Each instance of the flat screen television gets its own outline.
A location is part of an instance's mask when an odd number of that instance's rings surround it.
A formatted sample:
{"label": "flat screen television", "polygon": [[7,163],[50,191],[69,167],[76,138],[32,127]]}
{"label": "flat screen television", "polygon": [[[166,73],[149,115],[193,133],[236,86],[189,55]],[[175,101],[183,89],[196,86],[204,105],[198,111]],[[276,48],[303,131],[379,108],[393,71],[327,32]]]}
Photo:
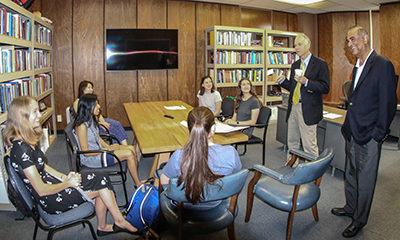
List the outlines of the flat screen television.
{"label": "flat screen television", "polygon": [[174,69],[178,68],[178,30],[170,29],[106,29],[106,69],[111,71],[114,70],[128,70],[151,69]]}

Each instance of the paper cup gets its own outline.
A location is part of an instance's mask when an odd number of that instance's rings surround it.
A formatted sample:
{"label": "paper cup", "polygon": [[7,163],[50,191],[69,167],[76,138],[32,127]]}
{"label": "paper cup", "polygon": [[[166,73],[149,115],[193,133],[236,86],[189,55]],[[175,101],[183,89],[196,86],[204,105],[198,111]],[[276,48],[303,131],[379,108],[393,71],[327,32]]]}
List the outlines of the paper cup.
{"label": "paper cup", "polygon": [[303,72],[303,70],[299,69],[295,69],[295,76],[299,76],[298,77],[302,76]]}

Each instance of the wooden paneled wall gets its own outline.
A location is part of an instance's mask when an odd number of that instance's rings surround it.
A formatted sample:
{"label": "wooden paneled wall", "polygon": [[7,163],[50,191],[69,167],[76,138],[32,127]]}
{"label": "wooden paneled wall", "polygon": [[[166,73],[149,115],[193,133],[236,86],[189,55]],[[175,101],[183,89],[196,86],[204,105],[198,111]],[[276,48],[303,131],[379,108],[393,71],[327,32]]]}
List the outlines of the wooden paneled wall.
{"label": "wooden paneled wall", "polygon": [[[330,91],[324,98],[325,102],[333,104],[339,104],[343,95],[342,90],[342,86],[345,81],[351,80],[351,75],[353,66],[355,63],[355,59],[349,51],[346,45],[346,37],[348,28],[357,24],[365,28],[369,31],[369,16],[368,12],[337,12],[333,13],[322,14],[318,15],[318,56],[324,59],[328,64],[331,78]],[[380,49],[380,43],[379,36],[381,28],[378,23],[381,13],[374,12],[373,15],[373,30],[374,47],[379,53]]]}
{"label": "wooden paneled wall", "polygon": [[[122,103],[127,102],[176,99],[182,100],[192,104],[196,104],[196,94],[199,88],[201,77],[205,74],[204,63],[204,53],[205,49],[204,36],[205,28],[215,25],[222,25],[252,27],[297,31],[297,14],[242,8],[238,6],[221,4],[195,2],[180,0],[97,0],[93,1],[79,0],[36,0],[30,10],[41,11],[43,16],[53,20],[54,30],[53,55],[53,63],[56,103],[56,113],[63,115],[64,122],[58,124],[58,129],[63,129],[65,125],[65,110],[76,98],[79,81],[88,80],[95,83],[95,91],[99,97],[103,113],[122,122],[125,126],[129,126]],[[104,47],[105,43],[105,33],[107,28],[140,28],[179,29],[179,68],[170,70],[105,71]],[[229,94],[234,94],[236,89],[232,88]]]}
{"label": "wooden paneled wall", "polygon": [[[389,58],[394,65],[395,69],[397,75],[400,75],[400,49],[399,45],[400,33],[399,28],[400,30],[400,20],[399,16],[400,10],[400,3],[395,3],[385,4],[381,6],[379,19],[381,28],[380,27],[381,37],[381,54]],[[398,83],[397,93],[398,99],[398,103],[400,103],[400,84]]]}

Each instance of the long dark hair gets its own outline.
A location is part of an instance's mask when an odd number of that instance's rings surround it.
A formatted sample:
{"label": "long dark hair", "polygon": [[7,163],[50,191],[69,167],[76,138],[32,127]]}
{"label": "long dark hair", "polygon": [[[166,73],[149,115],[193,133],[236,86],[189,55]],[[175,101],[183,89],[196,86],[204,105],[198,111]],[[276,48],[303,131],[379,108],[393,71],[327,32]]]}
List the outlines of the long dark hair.
{"label": "long dark hair", "polygon": [[214,182],[219,176],[214,174],[208,166],[208,137],[212,127],[215,123],[213,113],[206,107],[197,107],[189,112],[187,119],[189,132],[190,132],[188,144],[184,145],[180,169],[182,174],[179,178],[179,183],[184,183],[185,189],[185,195],[188,200],[193,203],[199,202],[203,194],[203,189],[205,184]]}
{"label": "long dark hair", "polygon": [[214,83],[212,79],[209,75],[205,76],[201,79],[201,85],[199,96],[200,94],[201,96],[204,95],[205,91],[205,89],[202,85],[203,85],[206,79],[210,79],[212,83],[211,93],[213,93],[215,91],[215,87]]}
{"label": "long dark hair", "polygon": [[93,94],[84,94],[79,98],[77,114],[74,123],[74,127],[76,127],[86,122],[89,124],[89,127],[92,123],[97,124],[97,119],[93,112],[97,104],[97,95]]}
{"label": "long dark hair", "polygon": [[238,83],[238,93],[236,97],[235,110],[237,113],[240,104],[243,99],[243,93],[241,89],[241,83],[244,81],[248,81],[250,85],[251,88],[249,93],[254,97],[260,102],[260,101],[257,96],[254,89],[252,84],[250,80],[246,78],[242,78]]}
{"label": "long dark hair", "polygon": [[86,86],[91,85],[93,88],[94,86],[93,82],[89,81],[81,81],[78,88],[78,98],[80,98],[83,94],[84,96],[84,90],[88,87]]}

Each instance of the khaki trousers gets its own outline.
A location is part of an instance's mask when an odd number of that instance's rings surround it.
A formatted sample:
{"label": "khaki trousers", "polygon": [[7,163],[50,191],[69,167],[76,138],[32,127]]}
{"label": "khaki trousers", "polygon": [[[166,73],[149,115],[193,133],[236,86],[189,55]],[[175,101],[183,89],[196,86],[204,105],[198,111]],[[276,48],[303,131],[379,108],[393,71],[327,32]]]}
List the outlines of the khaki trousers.
{"label": "khaki trousers", "polygon": [[303,150],[308,153],[313,154],[318,157],[319,153],[317,142],[317,124],[311,125],[306,125],[303,118],[302,107],[301,102],[296,105],[293,104],[290,115],[288,119],[288,131],[287,142],[289,151],[292,149],[301,149],[301,145],[303,146]]}

